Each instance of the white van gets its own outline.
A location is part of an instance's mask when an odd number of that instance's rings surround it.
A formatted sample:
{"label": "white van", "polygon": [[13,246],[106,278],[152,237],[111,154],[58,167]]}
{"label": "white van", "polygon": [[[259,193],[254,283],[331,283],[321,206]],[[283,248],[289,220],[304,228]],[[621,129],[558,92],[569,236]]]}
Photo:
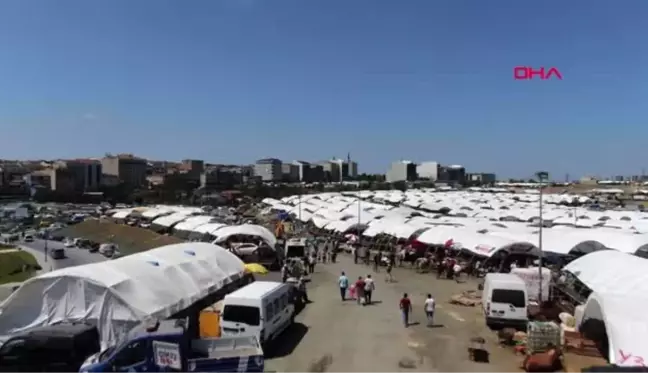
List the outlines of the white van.
{"label": "white van", "polygon": [[486,275],[482,294],[482,306],[486,319],[486,323],[489,328],[504,327],[512,327],[525,328],[528,321],[527,306],[527,290],[526,283],[518,276],[514,274],[494,273],[490,273]]}
{"label": "white van", "polygon": [[277,282],[261,281],[255,281],[225,296],[223,300],[223,306],[220,318],[221,336],[254,335],[264,345],[275,338],[294,323],[295,309],[292,299],[294,289],[292,285]]}

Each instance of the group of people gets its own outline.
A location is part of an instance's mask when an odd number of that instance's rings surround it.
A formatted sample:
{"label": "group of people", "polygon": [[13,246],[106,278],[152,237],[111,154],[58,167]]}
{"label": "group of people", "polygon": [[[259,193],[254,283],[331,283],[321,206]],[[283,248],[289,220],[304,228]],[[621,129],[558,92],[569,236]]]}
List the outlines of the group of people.
{"label": "group of people", "polygon": [[342,301],[346,301],[348,299],[355,299],[359,305],[370,305],[372,302],[372,296],[375,290],[375,283],[371,275],[367,275],[364,279],[361,275],[352,285],[344,272],[342,272],[338,280],[338,284]]}
{"label": "group of people", "polygon": [[[410,323],[410,316],[412,312],[412,304],[407,292],[404,294],[399,303],[399,308],[401,312],[402,320],[405,327],[409,327]],[[436,306],[436,303],[434,299],[431,294],[427,294],[427,297],[424,303],[424,311],[426,316],[428,328],[433,326],[434,314]]]}
{"label": "group of people", "polygon": [[[372,304],[372,299],[375,288],[375,283],[370,274],[365,277],[360,276],[352,285],[345,272],[341,272],[338,283],[341,299],[344,303],[347,299],[355,299],[359,305],[363,306]],[[403,323],[406,328],[411,325],[410,320],[410,316],[412,312],[412,303],[407,293],[404,293],[403,297],[400,299],[399,306]],[[427,327],[433,326],[434,314],[436,307],[436,303],[431,294],[427,294],[427,297],[423,305],[425,314],[427,319]]]}

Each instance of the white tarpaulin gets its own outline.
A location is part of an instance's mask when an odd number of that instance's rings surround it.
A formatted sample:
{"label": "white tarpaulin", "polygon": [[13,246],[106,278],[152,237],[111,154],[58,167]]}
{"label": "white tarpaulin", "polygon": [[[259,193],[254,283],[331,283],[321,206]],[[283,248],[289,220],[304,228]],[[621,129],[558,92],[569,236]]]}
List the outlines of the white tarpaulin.
{"label": "white tarpaulin", "polygon": [[0,306],[0,335],[6,335],[33,327],[67,321],[88,321],[98,326],[103,346],[113,342],[135,325],[148,317],[163,319],[169,317],[244,275],[244,263],[224,248],[207,243],[183,243],[163,247],[109,261],[61,269],[40,275],[27,281]]}
{"label": "white tarpaulin", "polygon": [[532,300],[537,301],[540,290],[539,286],[542,285],[542,300],[544,301],[549,300],[550,285],[552,276],[551,274],[551,270],[547,268],[542,267],[542,278],[540,278],[540,272],[538,267],[532,267],[528,268],[515,268],[511,270],[511,273],[515,274],[521,278],[525,282],[529,299]]}

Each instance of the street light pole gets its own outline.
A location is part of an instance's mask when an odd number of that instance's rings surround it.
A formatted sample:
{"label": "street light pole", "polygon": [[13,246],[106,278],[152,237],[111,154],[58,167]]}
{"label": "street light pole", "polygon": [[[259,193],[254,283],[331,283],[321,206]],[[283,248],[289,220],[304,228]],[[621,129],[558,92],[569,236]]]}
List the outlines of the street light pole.
{"label": "street light pole", "polygon": [[358,247],[362,246],[361,245],[361,234],[359,230],[360,229],[361,219],[361,203],[359,194],[357,198],[358,210],[358,216],[357,227]]}
{"label": "street light pole", "polygon": [[540,252],[538,262],[539,283],[538,290],[539,288],[538,300],[541,304],[543,300],[542,284],[543,278],[542,280],[543,274],[542,272],[543,268],[543,224],[544,226],[543,217],[543,190],[544,182],[548,177],[548,173],[543,171],[541,172],[537,172],[536,175],[539,180],[540,184],[539,195],[539,217],[538,248]]}
{"label": "street light pole", "polygon": [[299,201],[298,199],[299,206],[298,213],[299,223],[301,226],[302,219],[301,221],[302,215],[302,189],[300,184],[299,195]]}

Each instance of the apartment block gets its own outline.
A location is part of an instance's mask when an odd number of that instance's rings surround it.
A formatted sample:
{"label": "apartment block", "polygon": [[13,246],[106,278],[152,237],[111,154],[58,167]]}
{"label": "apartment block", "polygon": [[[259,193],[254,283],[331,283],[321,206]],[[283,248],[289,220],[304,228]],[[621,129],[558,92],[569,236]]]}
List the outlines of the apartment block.
{"label": "apartment block", "polygon": [[66,169],[73,181],[73,191],[78,192],[88,192],[97,191],[102,184],[103,178],[103,170],[101,162],[99,160],[89,159],[76,159],[72,160],[68,160],[58,161],[53,164],[53,168]]}
{"label": "apartment block", "polygon": [[281,167],[282,167],[282,181],[290,183],[293,182],[300,182],[300,167],[292,163],[283,163]]}
{"label": "apartment block", "polygon": [[325,182],[337,182],[341,181],[341,177],[340,164],[336,162],[326,161],[322,161],[317,163],[322,167],[324,179]]}
{"label": "apartment block", "polygon": [[101,160],[102,169],[104,174],[115,176],[119,179],[119,181],[132,187],[141,187],[147,184],[146,180],[148,163],[145,159],[136,157],[131,154],[121,154],[117,155],[108,155]]}
{"label": "apartment block", "polygon": [[269,182],[273,181],[277,182],[282,180],[283,175],[282,170],[282,161],[278,159],[274,158],[268,158],[264,159],[261,159],[255,162],[254,167],[254,175],[260,177],[262,181]]}

